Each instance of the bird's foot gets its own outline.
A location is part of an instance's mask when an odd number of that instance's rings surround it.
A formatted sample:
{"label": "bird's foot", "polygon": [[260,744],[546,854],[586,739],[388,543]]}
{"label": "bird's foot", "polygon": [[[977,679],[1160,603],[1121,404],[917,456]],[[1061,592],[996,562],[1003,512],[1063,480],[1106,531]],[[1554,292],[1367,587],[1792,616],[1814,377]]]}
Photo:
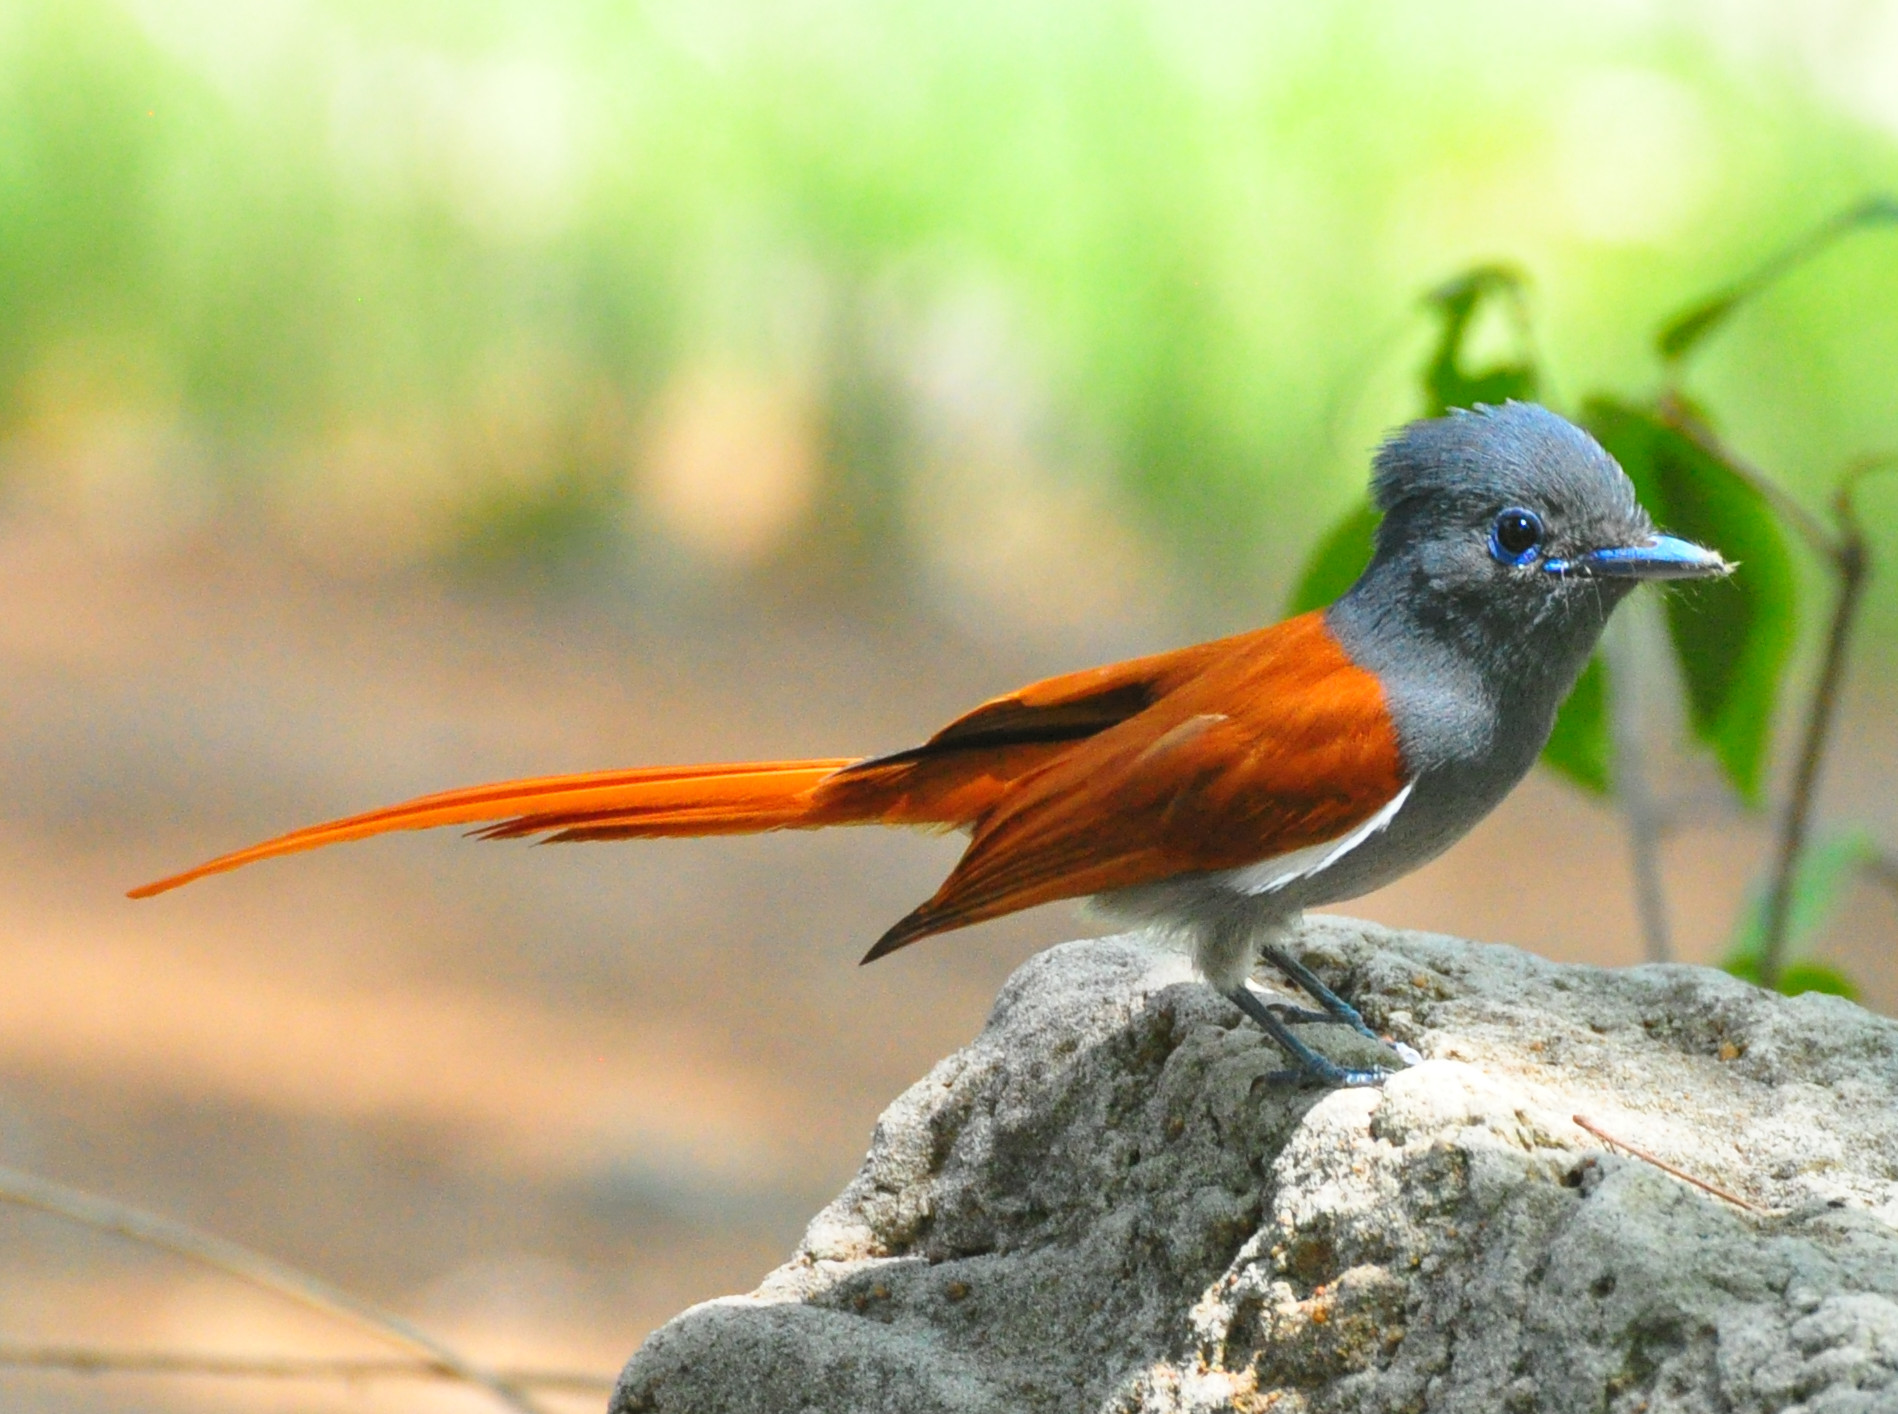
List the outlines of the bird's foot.
{"label": "bird's foot", "polygon": [[1321,1004],[1327,1018],[1348,1026],[1366,1038],[1385,1044],[1390,1044],[1367,1024],[1358,1010],[1330,989],[1304,964],[1279,947],[1267,946],[1261,950],[1264,958]]}
{"label": "bird's foot", "polygon": [[[1269,1073],[1265,1078],[1269,1083],[1332,1088],[1348,1088],[1378,1085],[1397,1071],[1380,1068],[1353,1068],[1339,1065],[1300,1040],[1290,1029],[1288,1023],[1298,1024],[1342,1020],[1326,1012],[1320,1013],[1279,1003],[1268,1003],[1244,983],[1225,995],[1260,1027],[1296,1063],[1295,1067]],[[1418,1057],[1409,1047],[1395,1048],[1406,1065],[1415,1063]]]}

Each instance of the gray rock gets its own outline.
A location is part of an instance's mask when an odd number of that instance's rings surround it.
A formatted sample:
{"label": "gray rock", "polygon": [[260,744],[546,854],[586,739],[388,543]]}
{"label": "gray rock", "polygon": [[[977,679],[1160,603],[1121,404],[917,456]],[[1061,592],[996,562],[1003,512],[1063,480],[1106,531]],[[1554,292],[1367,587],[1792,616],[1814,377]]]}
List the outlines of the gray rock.
{"label": "gray rock", "polygon": [[[976,1042],[938,1065],[883,1114],[861,1173],[811,1224],[798,1252],[754,1293],[695,1306],[652,1335],[623,1372],[613,1411],[814,1411],[1404,1411],[1804,1411],[1809,1414],[1898,1411],[1898,1025],[1831,996],[1776,997],[1709,970],[1665,965],[1616,971],[1554,965],[1513,950],[1314,917],[1298,941],[1308,962],[1426,1060],[1374,1091],[1291,1091],[1265,1080],[1281,1057],[1231,1006],[1191,979],[1182,960],[1129,937],[1068,944],[1034,958],[1011,978]],[[1606,1146],[1576,1116],[1755,1205],[1739,1207]],[[1326,1026],[1309,1033],[1341,1060],[1369,1044]]]}

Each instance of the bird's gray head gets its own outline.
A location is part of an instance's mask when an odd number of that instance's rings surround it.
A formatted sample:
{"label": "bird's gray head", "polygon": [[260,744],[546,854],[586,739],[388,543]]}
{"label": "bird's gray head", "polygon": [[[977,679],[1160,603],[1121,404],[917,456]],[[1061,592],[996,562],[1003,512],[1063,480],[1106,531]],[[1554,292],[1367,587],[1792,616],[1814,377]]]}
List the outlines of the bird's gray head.
{"label": "bird's gray head", "polygon": [[1415,629],[1480,660],[1493,672],[1559,679],[1562,692],[1586,659],[1614,605],[1642,580],[1702,577],[1729,570],[1719,554],[1657,532],[1621,467],[1589,434],[1539,405],[1513,402],[1410,424],[1391,436],[1376,456],[1372,492],[1383,515],[1372,565],[1351,593],[1379,618],[1402,617]]}

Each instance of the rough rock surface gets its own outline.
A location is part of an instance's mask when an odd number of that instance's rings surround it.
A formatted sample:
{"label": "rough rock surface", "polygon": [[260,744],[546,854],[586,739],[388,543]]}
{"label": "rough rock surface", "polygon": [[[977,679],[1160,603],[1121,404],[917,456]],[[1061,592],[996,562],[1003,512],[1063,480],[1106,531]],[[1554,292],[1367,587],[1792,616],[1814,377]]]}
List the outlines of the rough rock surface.
{"label": "rough rock surface", "polygon": [[[1377,1090],[1291,1091],[1262,1079],[1282,1061],[1262,1035],[1169,955],[1129,937],[1064,945],[1032,959],[1008,982],[982,1035],[911,1088],[882,1117],[861,1173],[812,1223],[796,1255],[754,1293],[695,1306],[652,1336],[622,1374],[616,1411],[905,1411],[1641,1411],[1898,1411],[1898,1024],[1826,995],[1781,999],[1709,970],[1662,965],[1617,971],[1549,964],[1517,951],[1315,917],[1297,942],[1310,965],[1426,1059]],[[1610,1147],[1574,1122],[1574,1115],[1755,1205],[1748,1211]],[[1369,1045],[1326,1026],[1307,1032],[1340,1059]]]}

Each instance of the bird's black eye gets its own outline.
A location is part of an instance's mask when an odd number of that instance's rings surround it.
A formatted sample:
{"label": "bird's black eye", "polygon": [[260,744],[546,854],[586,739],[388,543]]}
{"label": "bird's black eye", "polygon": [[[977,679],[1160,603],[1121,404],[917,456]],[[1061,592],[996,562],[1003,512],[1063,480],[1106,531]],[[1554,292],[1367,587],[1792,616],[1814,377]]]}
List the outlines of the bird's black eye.
{"label": "bird's black eye", "polygon": [[1507,564],[1522,565],[1529,561],[1543,540],[1544,530],[1541,520],[1532,512],[1521,508],[1508,508],[1498,515],[1491,531],[1489,544],[1492,557]]}

